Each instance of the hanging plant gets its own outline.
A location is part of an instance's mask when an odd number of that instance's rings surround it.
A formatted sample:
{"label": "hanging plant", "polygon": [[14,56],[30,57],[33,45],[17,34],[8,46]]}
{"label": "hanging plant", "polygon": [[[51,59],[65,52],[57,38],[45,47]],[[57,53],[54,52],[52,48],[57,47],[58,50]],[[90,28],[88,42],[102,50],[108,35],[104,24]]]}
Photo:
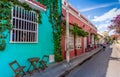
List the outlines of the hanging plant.
{"label": "hanging plant", "polygon": [[3,0],[5,1],[0,1],[0,10],[1,8],[0,13],[0,50],[2,51],[6,48],[6,44],[5,41],[6,35],[3,33],[7,30],[11,30],[12,29],[12,25],[10,21],[11,19],[11,9],[13,5],[12,3],[7,1],[8,0]]}
{"label": "hanging plant", "polygon": [[64,21],[66,20],[62,21],[61,29],[62,35],[64,35],[66,30],[66,21]]}
{"label": "hanging plant", "polygon": [[74,23],[73,27],[74,26],[72,29],[69,30],[72,32],[72,35],[73,33],[76,37],[76,35],[80,36],[85,37],[88,35],[88,32],[85,31],[78,27],[78,24]]}
{"label": "hanging plant", "polygon": [[49,18],[49,20],[52,25],[53,31],[53,35],[54,49],[55,61],[57,62],[62,61],[62,57],[61,44],[61,37],[62,33],[61,22],[62,24],[61,18],[62,14],[61,16],[62,13],[61,12],[62,4],[60,4],[61,2],[61,0],[43,0],[45,1],[41,0],[38,0],[39,2],[45,5],[46,5],[49,10],[49,15],[50,13]]}
{"label": "hanging plant", "polygon": [[2,40],[0,40],[0,50],[2,51],[6,48],[6,44],[4,39]]}
{"label": "hanging plant", "polygon": [[55,61],[58,62],[63,60],[62,57],[61,43],[61,39],[62,35],[61,37],[62,33],[61,29],[62,31],[61,26],[61,22],[62,24],[61,18],[62,14],[61,16],[62,12],[61,14],[61,8],[62,8],[60,3],[60,5],[58,4],[62,1],[60,0],[52,0],[52,4],[50,6],[50,18],[49,16],[50,20],[50,21],[53,26],[53,35],[54,45],[54,49],[55,53],[54,51],[55,59]]}

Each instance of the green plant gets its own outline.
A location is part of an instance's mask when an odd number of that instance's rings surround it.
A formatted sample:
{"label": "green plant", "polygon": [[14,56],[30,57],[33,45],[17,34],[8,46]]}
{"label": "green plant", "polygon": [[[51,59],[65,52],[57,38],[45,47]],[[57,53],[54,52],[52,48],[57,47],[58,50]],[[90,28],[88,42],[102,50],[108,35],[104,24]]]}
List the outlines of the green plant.
{"label": "green plant", "polygon": [[63,60],[61,54],[56,52],[54,53],[55,55],[55,61],[58,62],[62,61]]}
{"label": "green plant", "polygon": [[53,34],[54,48],[55,61],[58,62],[58,61],[62,61],[62,57],[61,44],[61,38],[62,32],[61,29],[62,31],[61,27],[61,23],[62,23],[61,19],[60,19],[62,15],[61,16],[62,12],[61,14],[61,7],[62,9],[61,5],[62,7],[61,0],[43,0],[45,1],[41,0],[38,0],[39,2],[45,5],[46,5],[49,10],[49,20],[52,25],[53,30]]}
{"label": "green plant", "polygon": [[6,45],[5,40],[1,40],[0,43],[1,41],[0,46],[0,50],[3,51],[6,47]]}
{"label": "green plant", "polygon": [[79,36],[86,37],[88,34],[89,33],[85,31],[78,27],[78,24],[74,23],[73,27],[74,26],[72,29],[69,30],[76,36],[77,34]]}
{"label": "green plant", "polygon": [[100,39],[97,34],[94,34],[94,38],[95,40],[99,40]]}
{"label": "green plant", "polygon": [[6,45],[5,40],[4,40],[6,35],[3,33],[7,30],[11,30],[12,29],[11,18],[11,9],[13,5],[12,3],[7,1],[8,0],[3,0],[5,1],[0,1],[0,10],[1,8],[0,13],[0,43],[1,41],[0,46],[0,50],[3,51],[6,47]]}
{"label": "green plant", "polygon": [[[34,11],[38,14],[38,18],[36,19],[37,21],[35,22],[42,23],[41,20],[41,15],[39,10],[32,9],[27,3],[22,3],[17,0],[1,0],[0,3],[0,39],[2,42],[0,45],[0,50],[6,49],[5,48],[6,44],[5,41],[6,35],[3,33],[7,31],[10,32],[8,31],[12,30],[13,27],[11,23],[11,11],[12,7],[16,5],[19,6],[23,7],[25,10]],[[4,43],[3,41],[4,39]]]}

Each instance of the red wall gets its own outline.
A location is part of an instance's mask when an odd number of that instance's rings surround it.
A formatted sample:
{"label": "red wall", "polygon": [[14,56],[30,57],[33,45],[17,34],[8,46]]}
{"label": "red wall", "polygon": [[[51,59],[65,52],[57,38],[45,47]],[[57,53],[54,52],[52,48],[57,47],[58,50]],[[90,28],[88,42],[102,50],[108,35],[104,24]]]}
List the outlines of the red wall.
{"label": "red wall", "polygon": [[71,58],[72,58],[76,55],[75,54],[74,50],[70,51],[70,55],[69,53],[70,57]]}
{"label": "red wall", "polygon": [[65,46],[65,35],[62,35],[61,45],[62,47],[62,53],[63,59],[66,59],[66,55]]}
{"label": "red wall", "polygon": [[[69,13],[69,22],[71,24],[77,23],[79,27],[88,32],[88,33],[95,33],[96,34],[97,33],[97,30],[95,30],[86,24],[84,22],[78,19],[79,19],[72,15],[72,14]],[[75,46],[74,46],[74,49],[70,51],[69,55],[70,55],[70,58],[73,58],[73,57],[81,55],[82,53],[85,53],[85,51],[84,51],[84,37],[82,37],[82,44],[81,43],[82,47],[80,49],[75,49]],[[64,59],[66,59],[66,51],[65,51],[65,34],[62,35],[62,41],[61,41],[61,44],[62,44],[62,54]],[[92,38],[91,38],[91,35],[90,35],[87,37],[87,46],[91,41],[90,41]],[[65,9],[62,9],[62,12],[66,19],[66,12]],[[75,11],[76,14],[79,14],[76,12],[76,10],[73,10],[73,8],[71,7],[70,8],[72,8],[73,11]],[[85,18],[82,16],[86,22],[87,20],[85,20]],[[82,26],[85,25],[85,27]],[[89,37],[90,37],[90,40],[89,40]],[[75,45],[75,44],[74,44]]]}

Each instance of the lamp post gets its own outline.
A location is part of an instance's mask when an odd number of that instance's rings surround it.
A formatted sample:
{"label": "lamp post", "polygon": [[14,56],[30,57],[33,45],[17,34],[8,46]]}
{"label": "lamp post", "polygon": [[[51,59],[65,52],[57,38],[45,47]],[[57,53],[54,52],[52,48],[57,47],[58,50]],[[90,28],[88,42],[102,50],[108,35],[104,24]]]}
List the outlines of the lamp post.
{"label": "lamp post", "polygon": [[68,4],[68,0],[65,0],[66,6],[66,60],[68,64],[70,60],[69,53],[69,11]]}

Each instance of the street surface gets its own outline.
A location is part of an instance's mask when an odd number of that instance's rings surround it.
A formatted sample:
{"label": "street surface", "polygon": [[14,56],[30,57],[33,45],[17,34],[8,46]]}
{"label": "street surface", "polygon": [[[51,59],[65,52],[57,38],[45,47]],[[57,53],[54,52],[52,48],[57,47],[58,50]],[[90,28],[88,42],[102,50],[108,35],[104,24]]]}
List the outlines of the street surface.
{"label": "street surface", "polygon": [[89,60],[84,63],[76,68],[67,75],[67,77],[106,77],[107,70],[110,56],[111,56],[112,49],[109,47],[111,46],[107,47],[105,51],[101,51],[94,56]]}

